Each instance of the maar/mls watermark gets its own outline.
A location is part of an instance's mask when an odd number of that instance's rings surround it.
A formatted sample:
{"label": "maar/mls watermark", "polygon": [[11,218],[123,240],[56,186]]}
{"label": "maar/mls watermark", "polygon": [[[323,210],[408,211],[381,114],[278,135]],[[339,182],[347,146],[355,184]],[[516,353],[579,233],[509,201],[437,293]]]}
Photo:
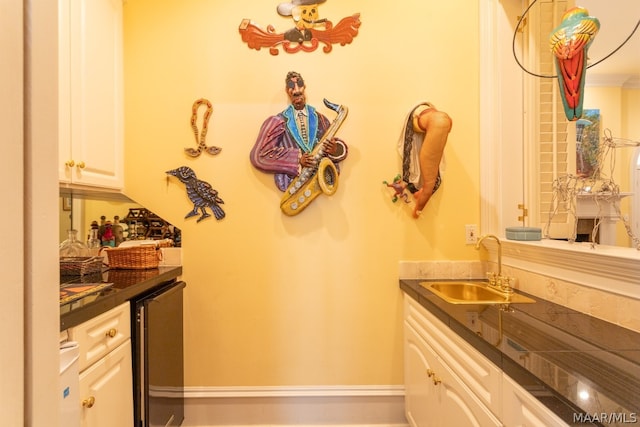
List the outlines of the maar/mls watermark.
{"label": "maar/mls watermark", "polygon": [[611,423],[634,424],[638,422],[638,415],[634,412],[629,413],[621,412],[613,412],[609,413],[604,412],[600,413],[573,413],[573,423],[591,423],[595,422],[604,423]]}

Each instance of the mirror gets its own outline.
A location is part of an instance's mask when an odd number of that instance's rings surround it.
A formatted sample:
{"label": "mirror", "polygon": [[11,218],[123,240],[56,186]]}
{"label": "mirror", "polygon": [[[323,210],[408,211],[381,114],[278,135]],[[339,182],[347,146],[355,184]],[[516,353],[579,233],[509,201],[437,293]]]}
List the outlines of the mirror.
{"label": "mirror", "polygon": [[[530,92],[529,83],[543,80],[536,78],[527,79],[514,60],[512,43],[518,18],[529,4],[529,0],[484,0],[479,2],[480,22],[480,190],[481,197],[480,210],[481,232],[504,236],[505,227],[517,225],[522,211],[517,205],[524,204],[529,211],[525,226],[544,225],[538,206],[543,198],[538,178],[542,168],[537,145],[529,142],[540,135],[540,128],[533,129],[530,116],[537,113],[535,103],[523,103],[524,91]],[[544,239],[539,242],[523,242],[503,240],[503,265],[567,280],[588,287],[631,297],[636,295],[640,280],[630,272],[640,267],[637,249],[626,247],[593,248],[588,244],[571,244],[561,241]],[[516,50],[520,58],[526,58],[520,44],[516,44]],[[560,159],[550,159],[549,164],[557,168]],[[546,39],[552,28],[542,33]],[[609,3],[610,7],[618,6],[615,1]],[[617,165],[620,169],[629,170],[626,166]],[[548,53],[548,42],[543,47]],[[518,34],[518,41],[522,41],[522,35]],[[555,81],[544,80],[556,85]]]}
{"label": "mirror", "polygon": [[[59,200],[60,219],[59,230],[59,241],[62,242],[68,238],[68,230],[77,230],[77,238],[84,243],[88,242],[91,237],[92,222],[98,229],[98,238],[103,246],[118,246],[121,241],[132,240],[151,240],[172,239],[176,247],[181,247],[181,234],[179,229],[133,201],[123,196],[119,197],[101,197],[99,193],[90,195],[61,192]],[[118,225],[122,231],[122,238],[118,232],[112,236],[103,237],[104,230],[108,223],[113,230]]]}
{"label": "mirror", "polygon": [[[610,57],[590,69],[587,75],[585,95],[585,106],[599,111],[602,122],[600,129],[600,136],[607,129],[611,130],[615,141],[615,168],[611,174],[620,188],[621,194],[628,194],[621,199],[620,206],[622,215],[627,217],[632,233],[636,238],[640,237],[640,172],[638,163],[640,148],[632,146],[631,141],[640,141],[640,124],[637,119],[640,108],[640,29],[638,29],[624,46]],[[589,56],[595,61],[608,55],[628,37],[638,25],[640,18],[640,3],[636,0],[620,0],[610,3],[594,0],[584,0],[580,4],[587,8],[592,16],[598,17],[601,27],[596,40],[590,49]],[[638,243],[629,236],[622,221],[618,221],[611,228],[615,227],[615,236],[608,243],[617,246],[636,247]]]}
{"label": "mirror", "polygon": [[[524,149],[525,163],[530,164],[524,171],[534,176],[528,200],[530,224],[542,228],[552,239],[569,240],[575,235],[577,241],[595,241],[602,244],[626,247],[637,247],[639,242],[628,235],[640,236],[640,148],[634,147],[632,141],[640,141],[640,123],[636,118],[640,112],[640,30],[637,30],[628,42],[612,55],[588,69],[584,93],[584,109],[590,112],[587,128],[584,121],[568,122],[564,116],[556,78],[525,77],[523,109],[526,115],[525,126],[531,148]],[[640,3],[636,0],[617,0],[613,2],[604,2],[597,0],[582,0],[574,3],[585,8],[600,21],[600,29],[589,49],[589,65],[598,62],[616,50],[635,29],[640,18]],[[548,34],[560,23],[562,15],[573,3],[566,1],[546,2],[538,1],[528,13],[522,44],[524,63],[528,70],[540,75],[556,75],[552,57],[548,47]],[[596,164],[602,173],[595,182],[577,183],[572,177],[588,177]],[[593,188],[617,188],[612,196],[594,198],[594,193],[584,194]],[[588,168],[583,167],[590,151],[597,151],[599,146],[605,152]],[[603,134],[611,132],[615,148],[605,150]],[[566,199],[576,204],[568,207],[559,200],[558,194],[563,193],[571,194]],[[598,187],[603,181],[610,181],[613,186]],[[595,141],[589,151],[586,142]],[[599,227],[594,227],[596,218],[600,219]],[[596,135],[594,139],[584,137],[591,134]]]}

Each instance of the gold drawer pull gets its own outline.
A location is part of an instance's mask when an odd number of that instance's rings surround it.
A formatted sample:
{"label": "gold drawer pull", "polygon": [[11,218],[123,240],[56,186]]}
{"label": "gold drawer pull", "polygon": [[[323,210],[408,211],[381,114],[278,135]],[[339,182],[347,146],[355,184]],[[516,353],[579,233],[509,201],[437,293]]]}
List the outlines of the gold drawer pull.
{"label": "gold drawer pull", "polygon": [[95,398],[94,396],[90,396],[82,401],[82,406],[86,408],[91,408],[94,406],[95,402]]}
{"label": "gold drawer pull", "polygon": [[434,376],[433,379],[433,384],[437,386],[437,385],[441,383],[441,380],[438,378]]}
{"label": "gold drawer pull", "polygon": [[117,334],[117,329],[113,328],[111,328],[111,329],[107,331],[105,335],[110,338],[114,338]]}
{"label": "gold drawer pull", "polygon": [[85,167],[85,163],[82,161],[80,161],[77,165],[78,168],[80,169],[84,169]]}
{"label": "gold drawer pull", "polygon": [[435,375],[435,372],[433,370],[429,369],[427,369],[427,373],[428,377],[431,377]]}
{"label": "gold drawer pull", "polygon": [[65,165],[68,167],[73,167],[75,164],[74,159],[73,161],[72,159],[67,161],[66,160]]}

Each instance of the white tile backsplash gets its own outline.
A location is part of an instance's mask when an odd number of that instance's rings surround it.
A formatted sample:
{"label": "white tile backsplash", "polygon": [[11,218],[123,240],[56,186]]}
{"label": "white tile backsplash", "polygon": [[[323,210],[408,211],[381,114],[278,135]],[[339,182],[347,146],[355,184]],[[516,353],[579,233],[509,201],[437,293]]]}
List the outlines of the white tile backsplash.
{"label": "white tile backsplash", "polygon": [[485,263],[480,261],[399,261],[399,279],[482,279],[486,278],[486,272]]}

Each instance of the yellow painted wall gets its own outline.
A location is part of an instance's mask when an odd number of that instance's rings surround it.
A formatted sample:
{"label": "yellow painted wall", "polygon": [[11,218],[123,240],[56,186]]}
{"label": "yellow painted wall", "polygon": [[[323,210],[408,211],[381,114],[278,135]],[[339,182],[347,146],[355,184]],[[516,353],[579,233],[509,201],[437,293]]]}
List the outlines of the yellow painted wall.
{"label": "yellow painted wall", "polygon": [[640,116],[640,88],[625,89],[622,94],[623,111],[626,112],[623,119],[623,123],[622,134],[628,138],[636,141],[640,139],[640,121],[636,118]]}
{"label": "yellow painted wall", "polygon": [[[244,17],[282,32],[291,27],[291,21],[276,14],[277,1],[139,0],[125,2],[126,194],[183,230],[184,278],[188,284],[185,303],[186,382],[188,386],[259,385],[402,384],[401,293],[398,288],[398,260],[478,260],[478,252],[464,243],[464,224],[479,223],[479,156],[478,17],[477,2],[374,1],[332,0],[320,5],[320,15],[336,23],[343,17],[360,12],[362,24],[358,35],[349,46],[334,45],[332,53],[321,52],[271,55],[266,49],[255,51],[242,42],[237,28]],[[335,115],[322,106],[322,97],[349,107],[350,114],[338,134],[349,144],[349,156],[343,165],[337,195],[319,198],[298,217],[283,216],[272,176],[253,169],[248,157],[263,120],[288,106],[283,80],[290,69],[301,72],[307,82],[307,100],[331,118]],[[401,170],[396,145],[406,113],[416,102],[426,100],[452,115],[453,127],[446,150],[446,168],[441,187],[418,220],[411,219],[411,208],[392,203],[390,190],[381,185]],[[192,208],[183,186],[175,178],[167,179],[164,171],[184,165],[194,168],[199,178],[212,184],[224,200],[227,216],[223,221],[182,219]],[[222,154],[194,159],[183,154],[184,147],[196,147],[190,124],[192,103],[201,96],[210,100],[214,107],[206,143],[222,147]]]}

